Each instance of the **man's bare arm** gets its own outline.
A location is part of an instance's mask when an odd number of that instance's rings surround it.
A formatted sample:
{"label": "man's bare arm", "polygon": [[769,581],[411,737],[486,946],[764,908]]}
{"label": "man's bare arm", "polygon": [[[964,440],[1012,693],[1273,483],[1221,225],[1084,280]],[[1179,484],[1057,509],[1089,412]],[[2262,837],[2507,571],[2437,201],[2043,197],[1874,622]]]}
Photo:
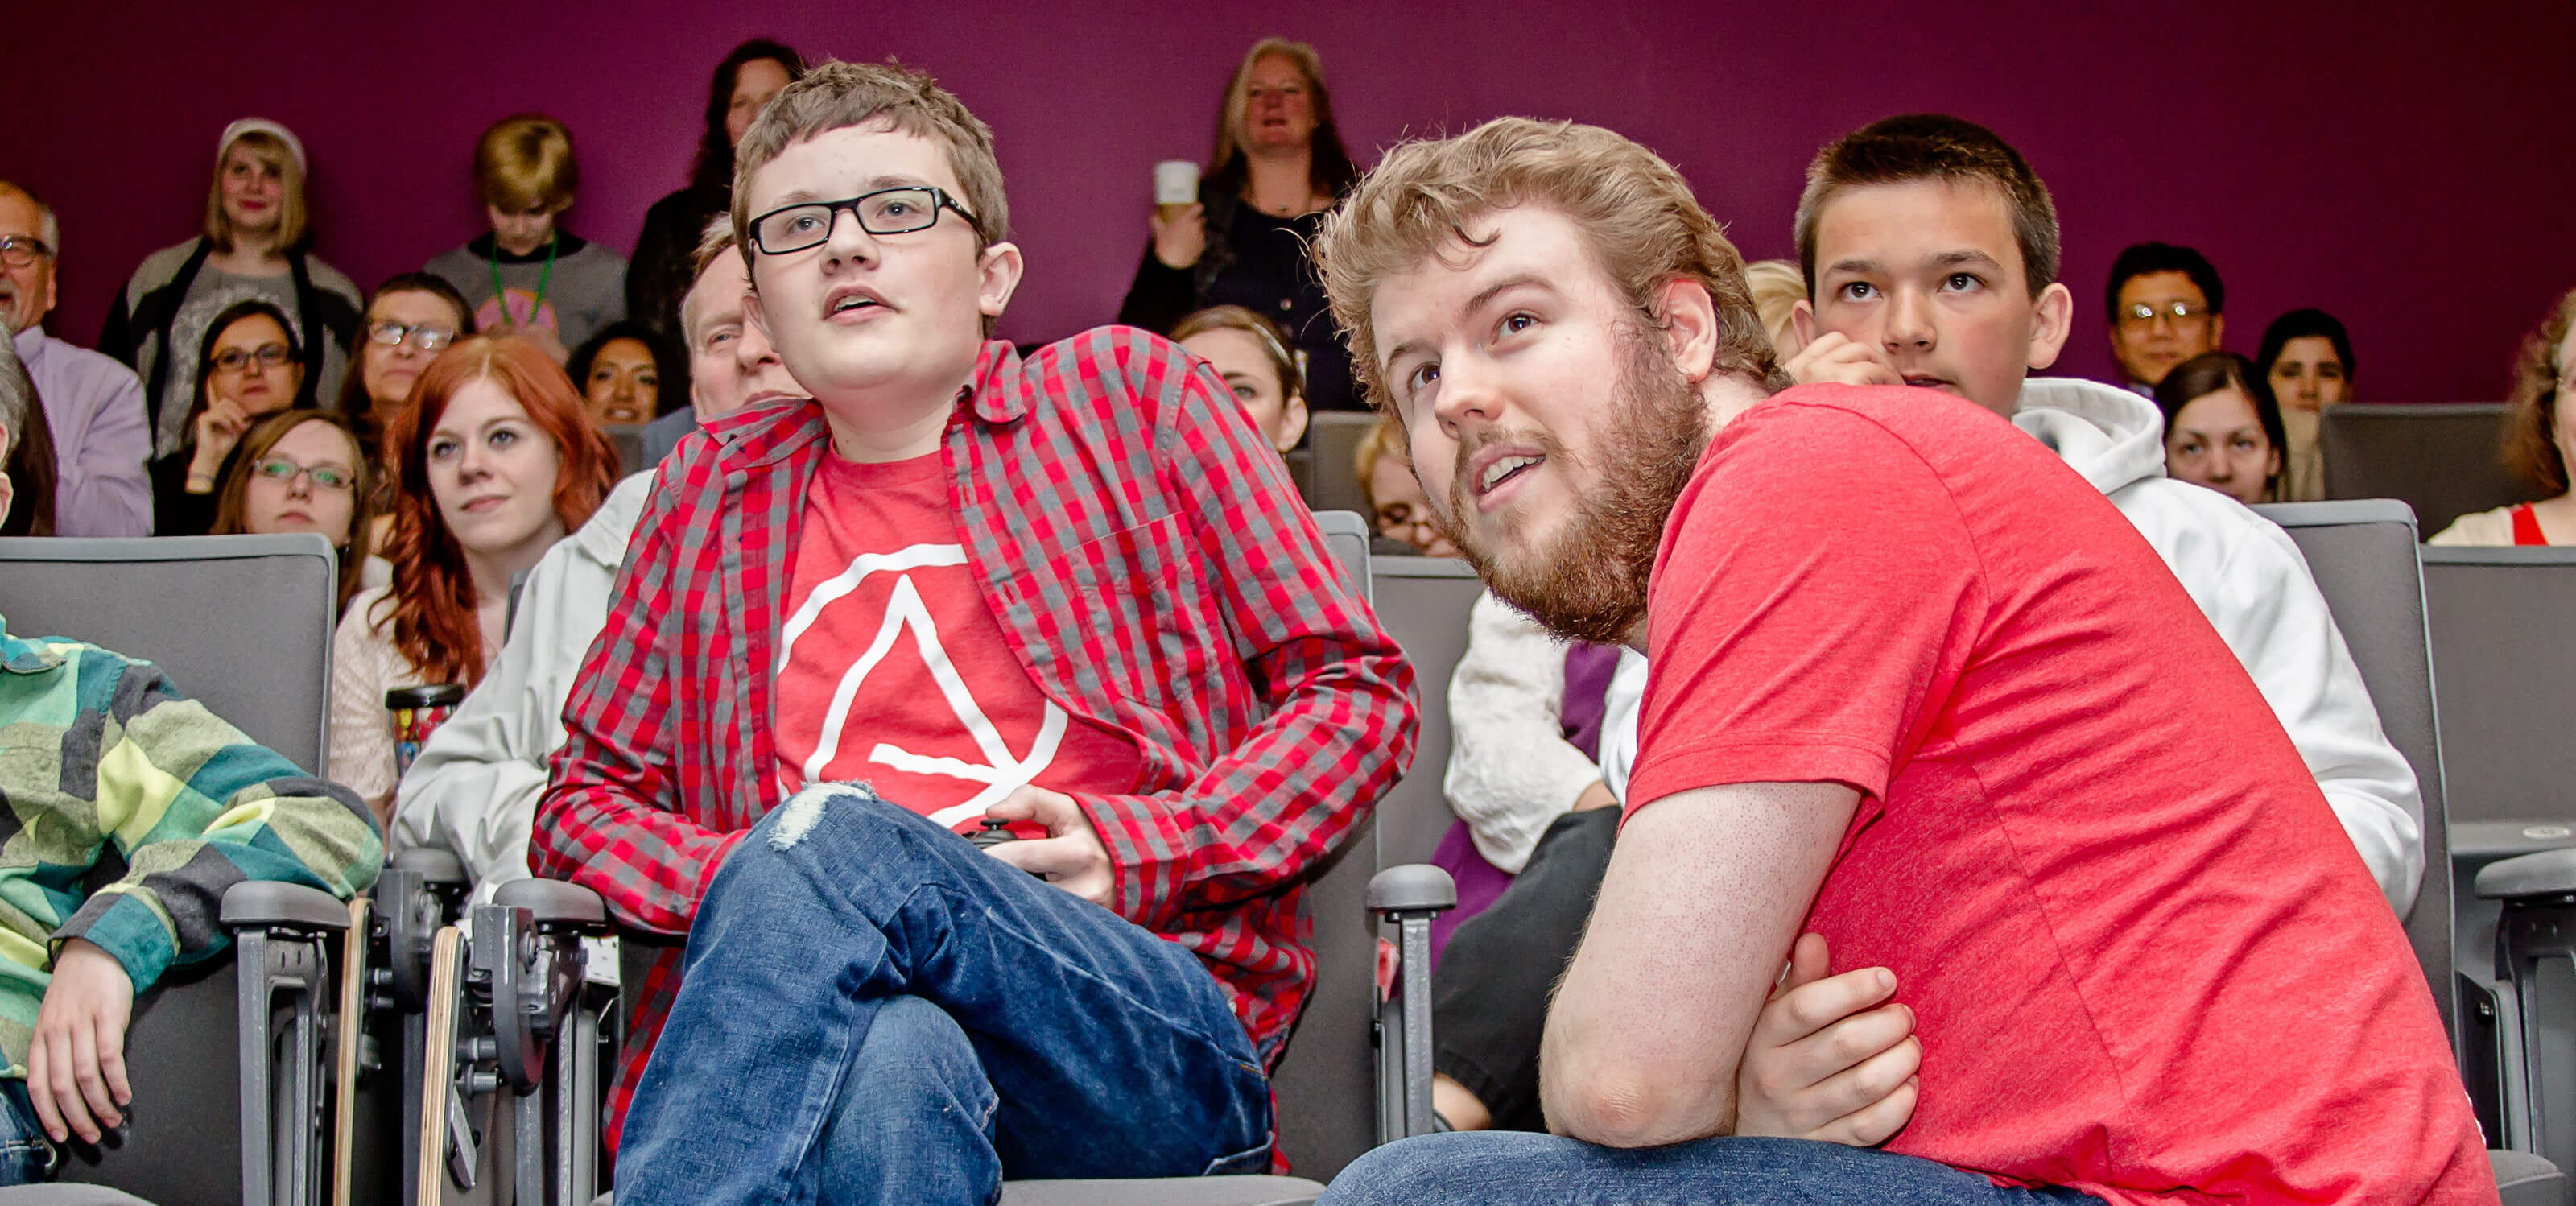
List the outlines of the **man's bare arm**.
{"label": "man's bare arm", "polygon": [[1614,1148],[1654,1146],[1732,1132],[1737,1068],[1757,1018],[1859,801],[1856,789],[1833,782],[1702,787],[1663,798],[1631,816],[1621,834],[1584,938],[1549,1011],[1541,1055],[1541,1100],[1552,1131]]}

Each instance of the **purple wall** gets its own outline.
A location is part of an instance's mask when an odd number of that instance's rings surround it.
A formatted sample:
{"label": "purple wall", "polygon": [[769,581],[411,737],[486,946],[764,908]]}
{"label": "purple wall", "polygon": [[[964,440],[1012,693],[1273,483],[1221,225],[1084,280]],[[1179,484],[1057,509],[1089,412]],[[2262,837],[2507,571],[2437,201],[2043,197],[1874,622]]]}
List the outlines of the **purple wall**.
{"label": "purple wall", "polygon": [[1750,257],[1790,255],[1789,222],[1804,163],[1824,140],[1881,115],[1938,108],[1992,124],[2025,151],[2057,194],[2079,321],[2061,372],[2107,374],[2100,292],[2109,259],[2128,241],[2154,237],[2201,246],[2228,277],[2232,346],[2250,353],[2269,317],[2295,305],[2324,305],[2352,325],[2364,396],[2387,401],[2499,397],[2512,349],[2556,292],[2576,283],[2576,163],[2563,137],[2576,6],[2416,6],[2369,0],[2328,17],[2272,6],[1853,3],[1830,5],[1587,4],[1554,6],[1317,0],[1256,20],[1245,5],[1032,6],[1018,14],[936,4],[912,24],[878,23],[852,4],[572,0],[460,14],[456,5],[302,5],[281,30],[197,6],[31,5],[11,19],[6,69],[16,117],[0,129],[0,176],[22,181],[60,209],[68,255],[55,329],[87,343],[137,259],[193,230],[220,128],[252,112],[287,122],[312,152],[318,253],[367,286],[479,232],[467,171],[472,139],[489,120],[524,109],[555,113],[572,127],[588,179],[571,228],[626,248],[647,205],[683,178],[712,61],[743,36],[774,34],[814,56],[899,57],[936,73],[995,128],[1030,274],[1003,326],[1014,339],[1054,338],[1111,316],[1142,250],[1153,160],[1206,154],[1218,90],[1245,45],[1269,32],[1310,39],[1322,50],[1355,151],[1509,112],[1596,121],[1641,139],[1678,163]]}

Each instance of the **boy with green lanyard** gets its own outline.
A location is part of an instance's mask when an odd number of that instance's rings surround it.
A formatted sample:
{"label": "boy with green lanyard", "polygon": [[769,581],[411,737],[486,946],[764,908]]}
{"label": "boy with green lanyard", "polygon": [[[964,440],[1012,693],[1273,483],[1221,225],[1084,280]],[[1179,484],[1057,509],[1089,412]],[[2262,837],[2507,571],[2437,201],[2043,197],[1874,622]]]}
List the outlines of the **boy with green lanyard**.
{"label": "boy with green lanyard", "polygon": [[429,261],[424,270],[449,281],[475,308],[475,328],[488,332],[513,330],[543,345],[559,363],[596,332],[623,317],[625,260],[609,249],[560,229],[559,216],[574,204],[579,175],[568,131],[558,120],[540,115],[518,115],[497,122],[478,139],[474,171],[477,193],[491,227],[490,232]]}

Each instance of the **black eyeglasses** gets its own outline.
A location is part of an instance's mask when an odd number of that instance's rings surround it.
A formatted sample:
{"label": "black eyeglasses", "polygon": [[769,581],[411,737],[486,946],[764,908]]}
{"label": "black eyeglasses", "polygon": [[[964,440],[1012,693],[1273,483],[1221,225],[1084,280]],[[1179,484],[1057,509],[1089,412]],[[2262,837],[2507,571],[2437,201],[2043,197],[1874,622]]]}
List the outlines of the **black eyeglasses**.
{"label": "black eyeglasses", "polygon": [[955,211],[971,225],[977,220],[942,189],[929,186],[908,186],[879,190],[841,201],[804,203],[779,208],[755,217],[750,224],[751,239],[757,250],[766,255],[780,255],[808,249],[826,242],[831,236],[839,213],[845,210],[855,215],[865,233],[882,236],[914,232],[934,225],[942,208]]}
{"label": "black eyeglasses", "polygon": [[284,366],[293,356],[291,350],[283,344],[270,343],[253,350],[226,348],[212,359],[212,367],[219,372],[231,373],[246,372],[255,367],[262,370]]}
{"label": "black eyeglasses", "polygon": [[2168,319],[2177,324],[2189,323],[2205,319],[2211,312],[2206,304],[2178,300],[2158,305],[2134,302],[2122,310],[2119,316],[2119,326],[2137,328],[2147,327],[2159,319]]}
{"label": "black eyeglasses", "polygon": [[0,263],[12,268],[29,266],[39,257],[49,257],[54,254],[53,249],[41,239],[27,236],[0,236]]}
{"label": "black eyeglasses", "polygon": [[390,347],[397,347],[408,341],[421,351],[435,353],[456,339],[458,333],[445,327],[427,324],[404,324],[387,320],[373,323],[368,330],[370,341]]}

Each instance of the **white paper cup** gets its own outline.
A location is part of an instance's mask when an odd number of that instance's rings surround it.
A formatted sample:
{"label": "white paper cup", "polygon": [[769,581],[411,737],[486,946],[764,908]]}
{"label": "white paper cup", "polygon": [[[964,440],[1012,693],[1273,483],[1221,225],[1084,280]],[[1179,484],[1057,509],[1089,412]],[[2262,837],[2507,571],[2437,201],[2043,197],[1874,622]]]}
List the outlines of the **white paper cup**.
{"label": "white paper cup", "polygon": [[1167,160],[1157,163],[1154,170],[1155,201],[1158,206],[1188,206],[1197,202],[1201,167],[1193,160]]}

